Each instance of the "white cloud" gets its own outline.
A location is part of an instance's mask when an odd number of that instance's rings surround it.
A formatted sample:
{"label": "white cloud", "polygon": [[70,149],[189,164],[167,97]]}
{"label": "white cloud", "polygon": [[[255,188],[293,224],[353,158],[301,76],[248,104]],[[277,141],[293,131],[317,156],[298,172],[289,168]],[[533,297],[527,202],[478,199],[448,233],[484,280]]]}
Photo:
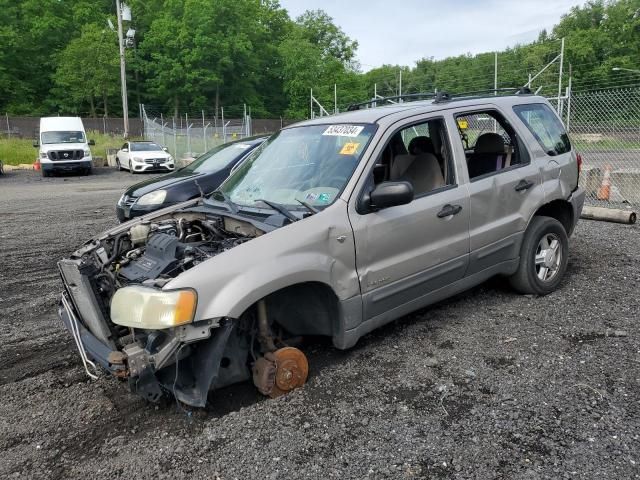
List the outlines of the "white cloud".
{"label": "white cloud", "polygon": [[502,0],[457,0],[449,3],[436,0],[404,0],[400,3],[382,0],[281,0],[281,4],[294,17],[309,9],[324,9],[348,35],[359,42],[358,57],[364,70],[387,64],[413,65],[418,60],[425,57],[443,58],[468,53],[473,54],[501,50],[506,47],[535,40],[542,29],[550,30],[572,6],[584,3],[578,0],[555,0],[551,1],[529,0],[510,1]]}

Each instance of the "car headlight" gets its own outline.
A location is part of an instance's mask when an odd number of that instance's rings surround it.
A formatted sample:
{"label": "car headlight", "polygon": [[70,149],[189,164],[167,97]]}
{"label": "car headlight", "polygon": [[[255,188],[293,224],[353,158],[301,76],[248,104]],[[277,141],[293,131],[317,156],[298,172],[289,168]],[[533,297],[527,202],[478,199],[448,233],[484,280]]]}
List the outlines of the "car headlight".
{"label": "car headlight", "polygon": [[163,203],[166,197],[166,190],[157,190],[144,195],[135,203],[140,206],[153,205],[158,205]]}
{"label": "car headlight", "polygon": [[133,157],[133,161],[136,162],[144,162],[144,159],[140,157]]}
{"label": "car headlight", "polygon": [[121,288],[116,291],[111,301],[111,320],[116,324],[133,328],[154,329],[165,329],[191,323],[194,318],[197,302],[197,293],[192,290],[184,290],[164,291],[136,285]]}
{"label": "car headlight", "polygon": [[124,205],[124,201],[125,195],[124,193],[119,199],[117,203],[117,205],[121,205],[120,206]]}
{"label": "car headlight", "polygon": [[85,149],[84,152],[84,157],[89,157],[91,155],[91,151],[89,149]]}
{"label": "car headlight", "polygon": [[48,157],[48,156],[46,152],[40,152],[40,158],[43,159],[49,158]]}

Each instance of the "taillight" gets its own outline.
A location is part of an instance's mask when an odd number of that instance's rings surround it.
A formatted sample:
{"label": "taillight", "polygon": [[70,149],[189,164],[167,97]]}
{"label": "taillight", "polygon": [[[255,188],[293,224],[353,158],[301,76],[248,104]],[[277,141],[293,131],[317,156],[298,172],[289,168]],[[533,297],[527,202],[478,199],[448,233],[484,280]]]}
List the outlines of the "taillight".
{"label": "taillight", "polygon": [[582,158],[580,154],[577,154],[576,157],[578,170],[578,174],[582,173],[581,172],[582,164],[583,163]]}

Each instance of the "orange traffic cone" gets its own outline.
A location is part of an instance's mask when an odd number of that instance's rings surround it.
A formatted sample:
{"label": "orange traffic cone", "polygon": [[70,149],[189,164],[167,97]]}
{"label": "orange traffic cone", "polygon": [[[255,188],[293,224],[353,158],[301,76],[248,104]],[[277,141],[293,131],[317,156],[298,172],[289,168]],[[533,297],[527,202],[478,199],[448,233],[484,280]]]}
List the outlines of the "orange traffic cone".
{"label": "orange traffic cone", "polygon": [[39,161],[40,160],[36,160],[36,161],[33,166],[33,169],[37,171],[39,171],[41,169],[41,165]]}
{"label": "orange traffic cone", "polygon": [[611,172],[612,168],[610,164],[605,166],[603,178],[601,185],[597,193],[597,200],[609,200],[610,196],[611,182]]}

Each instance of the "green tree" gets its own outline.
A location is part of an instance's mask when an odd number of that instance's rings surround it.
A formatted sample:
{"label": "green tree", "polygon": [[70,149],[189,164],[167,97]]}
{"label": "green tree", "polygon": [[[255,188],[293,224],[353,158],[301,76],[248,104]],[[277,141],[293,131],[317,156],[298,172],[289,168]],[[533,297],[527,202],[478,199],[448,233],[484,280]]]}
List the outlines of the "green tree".
{"label": "green tree", "polygon": [[62,111],[68,111],[78,113],[81,105],[89,103],[90,116],[96,116],[96,103],[101,102],[104,116],[109,114],[109,98],[115,96],[119,91],[119,53],[117,43],[117,38],[111,30],[94,24],[88,24],[82,30],[80,37],[70,41],[64,50],[60,53],[54,82],[57,86],[57,97]]}
{"label": "green tree", "polygon": [[321,11],[308,11],[299,17],[280,46],[280,53],[282,61],[283,89],[289,100],[289,104],[286,114],[294,118],[304,118],[310,115],[310,93],[313,88],[315,98],[328,107],[334,103],[334,84],[340,84],[341,100],[356,101],[362,97],[364,91],[357,70],[357,65],[354,60],[357,43],[349,38],[333,21],[327,14]]}

